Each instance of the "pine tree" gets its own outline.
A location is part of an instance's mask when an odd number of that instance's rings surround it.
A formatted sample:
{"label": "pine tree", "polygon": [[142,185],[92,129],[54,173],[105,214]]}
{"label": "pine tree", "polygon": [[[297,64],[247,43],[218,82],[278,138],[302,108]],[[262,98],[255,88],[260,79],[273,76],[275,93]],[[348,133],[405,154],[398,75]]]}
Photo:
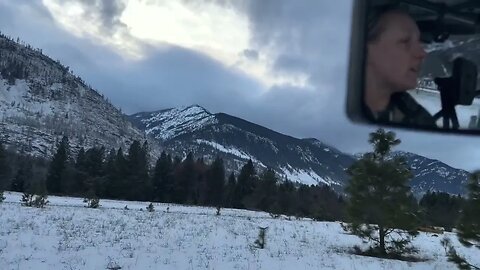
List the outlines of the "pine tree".
{"label": "pine tree", "polygon": [[84,195],[86,191],[85,183],[88,176],[86,166],[86,162],[85,151],[83,147],[79,150],[79,151],[76,158],[74,168],[75,168],[73,186],[73,190],[75,190],[74,194],[77,195]]}
{"label": "pine tree", "polygon": [[0,140],[0,191],[4,190],[7,184],[10,177],[11,169],[11,167],[9,161],[8,154],[2,142]]}
{"label": "pine tree", "polygon": [[173,176],[173,167],[171,157],[163,151],[160,156],[156,163],[153,174],[152,179],[153,193],[153,197],[155,201],[168,202],[169,200],[168,198],[172,191],[172,184],[173,184],[171,180]]}
{"label": "pine tree", "polygon": [[474,172],[470,177],[468,185],[468,198],[463,209],[460,219],[457,226],[459,241],[466,246],[476,246],[480,248],[480,172]]}
{"label": "pine tree", "polygon": [[455,226],[458,221],[460,212],[464,201],[460,196],[454,196],[447,193],[441,192],[431,192],[429,191],[420,199],[419,204],[422,214],[422,226],[436,226],[443,227],[446,231],[450,231]]}
{"label": "pine tree", "polygon": [[191,151],[187,156],[184,161],[179,164],[175,172],[175,180],[174,191],[172,195],[172,198],[175,203],[188,203],[192,201],[193,188],[192,188],[194,184],[196,179],[195,164]]}
{"label": "pine tree", "polygon": [[105,171],[106,181],[104,187],[104,192],[103,196],[106,198],[120,198],[119,189],[119,182],[117,178],[116,171],[117,173],[117,153],[119,153],[113,149],[112,148],[107,156],[105,163]]}
{"label": "pine tree", "polygon": [[195,205],[205,205],[208,203],[209,193],[208,195],[207,176],[207,171],[209,167],[205,163],[203,158],[198,158],[196,162],[194,167],[195,175],[195,181],[193,182],[192,191],[190,202]]}
{"label": "pine tree", "polygon": [[225,181],[225,171],[223,161],[221,158],[217,157],[213,163],[210,166],[207,172],[207,205],[212,206],[221,206],[223,201]]}
{"label": "pine tree", "polygon": [[146,208],[147,211],[150,212],[154,212],[155,211],[153,203],[150,203]]}
{"label": "pine tree", "polygon": [[249,160],[241,169],[240,173],[237,179],[237,183],[236,188],[234,194],[233,207],[238,208],[246,208],[245,204],[244,199],[253,192],[256,182],[257,178],[255,169],[252,160]]}
{"label": "pine tree", "polygon": [[150,199],[150,194],[151,188],[149,176],[148,157],[148,153],[146,152],[147,146],[141,146],[139,141],[134,141],[130,146],[127,157],[126,162],[126,168],[127,170],[126,175],[128,191],[127,194],[127,199],[132,200],[139,200],[144,201]]}
{"label": "pine tree", "polygon": [[52,194],[60,194],[62,191],[62,187],[64,183],[61,182],[67,180],[64,179],[66,170],[68,165],[69,154],[70,154],[68,137],[64,136],[62,140],[58,146],[57,151],[54,156],[50,164],[49,169],[47,175],[46,183],[48,192]]}
{"label": "pine tree", "polygon": [[246,197],[245,201],[247,208],[271,212],[271,210],[275,202],[276,195],[277,191],[277,178],[276,174],[271,168],[265,170],[257,181],[255,188],[251,194]]}
{"label": "pine tree", "polygon": [[20,159],[20,163],[16,173],[12,180],[11,185],[11,190],[13,191],[20,192],[24,192],[24,188],[27,182],[31,181],[33,177],[33,167],[32,160],[29,160],[25,158]]}
{"label": "pine tree", "polygon": [[116,195],[116,198],[121,199],[127,199],[129,191],[129,185],[127,175],[129,169],[127,167],[127,160],[123,152],[122,148],[119,148],[116,154],[115,158],[114,167],[109,178],[109,182],[110,182],[109,186],[112,188],[111,192]]}
{"label": "pine tree", "polygon": [[223,203],[224,208],[225,207],[233,207],[234,194],[236,185],[236,180],[235,175],[232,171],[230,175],[229,175],[227,184],[225,188],[225,195]]}
{"label": "pine tree", "polygon": [[83,184],[84,188],[83,194],[90,198],[94,199],[105,194],[105,183],[107,180],[104,164],[104,154],[105,150],[102,146],[101,148],[95,147],[90,149],[85,153],[84,164],[84,169],[86,173],[86,177]]}
{"label": "pine tree", "polygon": [[295,215],[297,206],[296,204],[297,200],[296,199],[296,191],[295,187],[293,183],[287,179],[284,179],[282,183],[278,187],[277,195],[273,206],[272,207],[272,213],[277,214],[283,213],[287,215]]}
{"label": "pine tree", "polygon": [[41,208],[45,207],[48,203],[47,189],[46,186],[45,181],[41,180],[39,181],[35,181],[37,182],[30,181],[26,184],[24,192],[21,201],[24,206]]}
{"label": "pine tree", "polygon": [[[387,158],[393,146],[400,144],[400,140],[395,138],[395,133],[380,129],[375,132],[371,133],[369,141],[374,146],[374,152],[365,154],[362,158],[353,164],[347,171],[352,178],[345,189],[348,195],[347,214],[351,222],[350,231],[359,237],[368,239],[377,244],[374,248],[380,256],[386,256],[387,252],[396,253],[409,251],[408,246],[412,237],[416,235],[417,220],[412,206],[410,189],[407,184],[412,177],[409,169],[401,158]],[[401,240],[388,240],[388,236],[396,229],[400,229],[407,232]]]}
{"label": "pine tree", "polygon": [[[468,185],[468,198],[465,203],[457,226],[457,236],[460,243],[467,247],[475,247],[480,249],[480,170],[471,174]],[[459,269],[465,270],[476,269],[480,269],[480,266],[476,266],[468,262],[465,257],[458,253],[451,243],[450,238],[444,238],[441,242],[445,249],[449,261],[455,263]]]}

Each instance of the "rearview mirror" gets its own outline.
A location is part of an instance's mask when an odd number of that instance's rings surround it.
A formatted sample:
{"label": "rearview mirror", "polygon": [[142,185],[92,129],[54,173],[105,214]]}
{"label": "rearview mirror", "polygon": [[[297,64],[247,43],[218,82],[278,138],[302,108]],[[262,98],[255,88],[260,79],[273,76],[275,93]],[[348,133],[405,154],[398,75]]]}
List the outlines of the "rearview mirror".
{"label": "rearview mirror", "polygon": [[464,133],[480,133],[480,104],[478,80],[478,67],[480,60],[480,1],[432,0],[360,0],[355,2],[353,11],[347,103],[347,113],[350,119],[356,122],[424,130]]}

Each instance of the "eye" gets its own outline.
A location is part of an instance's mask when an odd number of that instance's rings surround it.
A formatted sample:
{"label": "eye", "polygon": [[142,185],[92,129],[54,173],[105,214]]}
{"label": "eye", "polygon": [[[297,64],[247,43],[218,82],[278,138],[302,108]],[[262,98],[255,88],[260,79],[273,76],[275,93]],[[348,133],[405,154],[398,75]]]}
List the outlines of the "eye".
{"label": "eye", "polygon": [[409,37],[404,37],[406,38],[402,38],[398,40],[399,45],[406,48],[410,47],[412,42],[411,43],[412,39]]}

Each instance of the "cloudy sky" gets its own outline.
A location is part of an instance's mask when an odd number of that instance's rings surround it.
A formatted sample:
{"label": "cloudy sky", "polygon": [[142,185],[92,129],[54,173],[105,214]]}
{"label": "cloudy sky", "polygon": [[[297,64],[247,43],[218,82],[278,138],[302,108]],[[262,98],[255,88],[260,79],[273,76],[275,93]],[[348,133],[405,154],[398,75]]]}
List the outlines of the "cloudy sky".
{"label": "cloudy sky", "polygon": [[[375,127],[352,124],[345,115],[345,100],[351,6],[353,0],[322,1],[302,0],[243,0],[15,0],[0,0],[0,31],[10,36],[19,38],[65,64],[127,114],[195,104],[201,105],[212,113],[223,112],[246,119],[291,136],[317,138],[348,153],[354,153],[369,150],[368,135]],[[397,149],[413,152],[443,161],[452,166],[469,170],[480,169],[480,137],[447,135],[395,130],[404,143]]]}

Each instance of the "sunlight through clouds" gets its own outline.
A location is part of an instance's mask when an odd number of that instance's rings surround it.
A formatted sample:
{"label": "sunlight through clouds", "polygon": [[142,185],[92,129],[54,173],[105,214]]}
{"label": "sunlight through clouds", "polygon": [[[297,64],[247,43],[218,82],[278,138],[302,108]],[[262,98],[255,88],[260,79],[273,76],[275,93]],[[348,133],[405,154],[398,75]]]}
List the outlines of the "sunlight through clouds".
{"label": "sunlight through clouds", "polygon": [[96,42],[112,47],[119,53],[127,54],[129,56],[134,59],[140,59],[142,56],[142,44],[136,40],[132,39],[125,26],[116,27],[112,29],[106,28],[102,21],[100,13],[88,9],[84,2],[77,1],[47,0],[42,0],[42,2],[47,9],[60,26],[72,34],[79,37],[92,39]]}
{"label": "sunlight through clouds", "polygon": [[149,1],[127,0],[114,2],[122,6],[122,10],[117,14],[111,25],[107,25],[111,21],[105,21],[102,14],[105,3],[94,1],[54,0],[43,0],[43,3],[60,26],[77,36],[93,40],[110,47],[118,53],[130,60],[142,60],[149,56],[147,48],[154,48],[160,50],[166,49],[170,46],[176,46],[202,53],[220,62],[227,68],[239,71],[260,82],[267,88],[278,85],[288,85],[301,88],[308,87],[308,75],[301,73],[277,73],[273,67],[277,54],[274,47],[262,48],[261,52],[258,48],[251,48],[251,28],[248,16],[227,5],[222,5],[214,1]]}

